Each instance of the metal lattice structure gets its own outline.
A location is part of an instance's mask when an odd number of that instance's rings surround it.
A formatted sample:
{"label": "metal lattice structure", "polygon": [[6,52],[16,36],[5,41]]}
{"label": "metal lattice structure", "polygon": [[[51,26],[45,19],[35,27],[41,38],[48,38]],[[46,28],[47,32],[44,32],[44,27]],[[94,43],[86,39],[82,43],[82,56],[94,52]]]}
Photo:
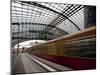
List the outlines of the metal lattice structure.
{"label": "metal lattice structure", "polygon": [[12,19],[11,23],[12,31],[12,41],[13,43],[11,44],[15,45],[14,43],[32,39],[37,39],[48,40],[52,39],[68,34],[79,31],[82,29],[84,29],[84,10],[85,6],[83,5],[66,4],[64,3],[56,3],[40,2],[26,1],[22,1],[12,0],[11,8],[12,10],[11,15],[12,13],[11,17]]}

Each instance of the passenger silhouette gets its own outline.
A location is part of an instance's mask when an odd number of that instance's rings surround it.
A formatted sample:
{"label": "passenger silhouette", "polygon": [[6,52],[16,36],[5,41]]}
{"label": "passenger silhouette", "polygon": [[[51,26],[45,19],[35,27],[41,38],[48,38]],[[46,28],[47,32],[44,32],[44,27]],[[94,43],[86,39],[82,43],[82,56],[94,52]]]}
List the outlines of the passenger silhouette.
{"label": "passenger silhouette", "polygon": [[24,51],[24,46],[22,49],[22,54]]}

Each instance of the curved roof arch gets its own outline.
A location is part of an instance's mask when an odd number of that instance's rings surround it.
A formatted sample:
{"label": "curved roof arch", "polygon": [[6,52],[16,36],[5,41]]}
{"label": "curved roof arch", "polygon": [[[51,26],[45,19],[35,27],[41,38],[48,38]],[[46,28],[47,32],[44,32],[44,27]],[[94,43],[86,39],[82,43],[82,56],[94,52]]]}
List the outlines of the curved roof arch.
{"label": "curved roof arch", "polygon": [[21,39],[25,40],[28,39],[26,40],[33,39],[41,39],[48,40],[56,38],[60,36],[61,36],[72,33],[72,32],[76,32],[82,30],[80,29],[84,29],[84,5],[78,5],[62,3],[56,3],[40,2],[27,1],[13,0],[11,5],[12,9],[11,21],[12,35],[13,33],[12,38],[12,40]]}

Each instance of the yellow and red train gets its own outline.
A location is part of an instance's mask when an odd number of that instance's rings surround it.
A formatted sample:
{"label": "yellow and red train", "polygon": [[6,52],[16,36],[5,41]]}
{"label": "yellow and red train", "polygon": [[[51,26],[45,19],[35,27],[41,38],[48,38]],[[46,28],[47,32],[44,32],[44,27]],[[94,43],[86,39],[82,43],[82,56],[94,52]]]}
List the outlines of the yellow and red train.
{"label": "yellow and red train", "polygon": [[42,58],[44,58],[51,61],[55,62],[59,64],[63,64],[62,65],[70,67],[76,70],[92,69],[95,69],[96,67],[96,27],[94,26],[95,27],[91,27],[80,31],[76,33],[71,34],[64,36],[61,37],[53,40],[51,40],[45,43],[33,46],[34,47],[29,48],[29,53],[33,54]]}

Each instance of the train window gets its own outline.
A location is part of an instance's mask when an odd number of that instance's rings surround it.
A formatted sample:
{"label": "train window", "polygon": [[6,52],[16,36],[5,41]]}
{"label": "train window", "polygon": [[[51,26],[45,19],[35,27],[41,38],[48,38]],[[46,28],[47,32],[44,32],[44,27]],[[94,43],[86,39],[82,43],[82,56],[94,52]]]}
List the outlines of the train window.
{"label": "train window", "polygon": [[88,51],[86,52],[82,55],[80,56],[84,57],[95,58],[96,58],[96,51]]}

